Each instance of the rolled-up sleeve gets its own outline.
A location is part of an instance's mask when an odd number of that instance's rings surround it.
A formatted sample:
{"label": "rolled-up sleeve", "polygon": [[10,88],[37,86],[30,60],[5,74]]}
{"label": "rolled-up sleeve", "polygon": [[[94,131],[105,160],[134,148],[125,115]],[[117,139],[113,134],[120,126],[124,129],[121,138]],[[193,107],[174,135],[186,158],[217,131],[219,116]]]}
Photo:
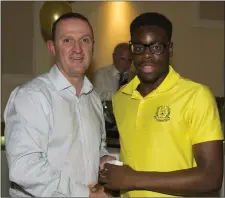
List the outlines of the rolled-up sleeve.
{"label": "rolled-up sleeve", "polygon": [[45,109],[38,93],[16,88],[12,93],[7,104],[4,116],[6,126],[5,129],[6,151],[9,169],[9,180],[17,184],[30,194],[34,196],[49,197],[89,197],[89,189],[86,185],[76,182],[76,178],[72,178],[72,175],[69,174],[71,167],[66,163],[59,169],[51,165],[48,160],[47,150],[48,150],[49,125],[48,114]]}

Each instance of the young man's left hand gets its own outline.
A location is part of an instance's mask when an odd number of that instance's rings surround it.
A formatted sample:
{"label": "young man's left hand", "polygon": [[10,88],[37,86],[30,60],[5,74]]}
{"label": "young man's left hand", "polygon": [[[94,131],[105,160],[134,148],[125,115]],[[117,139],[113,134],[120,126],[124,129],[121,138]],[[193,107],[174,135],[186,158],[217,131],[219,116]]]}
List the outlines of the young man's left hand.
{"label": "young man's left hand", "polygon": [[132,189],[132,188],[135,183],[135,172],[137,172],[127,165],[120,166],[109,164],[105,164],[103,169],[99,172],[99,182],[104,185],[104,187],[109,189],[112,190],[128,190]]}

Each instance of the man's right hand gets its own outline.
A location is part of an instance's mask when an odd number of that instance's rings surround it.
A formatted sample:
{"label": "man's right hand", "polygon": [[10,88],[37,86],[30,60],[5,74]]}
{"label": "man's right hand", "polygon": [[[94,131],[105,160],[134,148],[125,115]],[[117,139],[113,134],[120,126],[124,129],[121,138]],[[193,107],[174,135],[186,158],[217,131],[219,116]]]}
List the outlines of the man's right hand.
{"label": "man's right hand", "polygon": [[103,186],[99,184],[95,184],[97,185],[89,185],[90,190],[89,193],[89,197],[111,197],[113,196],[109,193],[106,193]]}
{"label": "man's right hand", "polygon": [[89,196],[90,198],[101,197],[110,197],[110,196],[106,194],[103,190],[100,190],[96,192],[91,192],[90,190]]}

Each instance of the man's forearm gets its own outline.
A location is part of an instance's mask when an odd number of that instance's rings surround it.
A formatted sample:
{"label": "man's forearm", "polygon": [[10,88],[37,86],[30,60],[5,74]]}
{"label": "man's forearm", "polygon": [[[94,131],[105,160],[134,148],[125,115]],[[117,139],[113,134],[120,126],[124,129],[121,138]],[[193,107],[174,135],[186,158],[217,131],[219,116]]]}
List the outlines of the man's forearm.
{"label": "man's forearm", "polygon": [[75,178],[67,173],[70,167],[63,167],[61,171],[54,168],[48,163],[47,159],[44,159],[38,156],[38,154],[33,154],[33,160],[29,160],[27,156],[21,157],[17,162],[10,166],[10,180],[22,186],[25,191],[35,196],[55,197],[70,196],[68,197],[75,196],[88,196],[89,190],[88,186],[76,182]]}
{"label": "man's forearm", "polygon": [[219,189],[222,183],[222,178],[220,182],[220,180],[215,180],[213,176],[212,177],[199,168],[193,168],[189,169],[170,172],[146,172],[140,171],[135,172],[134,178],[131,180],[135,182],[131,186],[132,190],[148,190],[166,194],[176,195],[183,196],[189,196],[215,191]]}

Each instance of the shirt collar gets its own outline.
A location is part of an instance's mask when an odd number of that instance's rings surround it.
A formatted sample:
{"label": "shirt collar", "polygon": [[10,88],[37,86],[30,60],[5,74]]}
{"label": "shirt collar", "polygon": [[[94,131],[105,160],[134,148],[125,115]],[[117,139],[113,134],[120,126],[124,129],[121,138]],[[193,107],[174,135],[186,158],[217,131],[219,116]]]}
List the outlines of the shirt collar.
{"label": "shirt collar", "polygon": [[[171,65],[169,67],[169,72],[164,81],[153,91],[157,93],[162,93],[167,91],[174,87],[179,79],[180,77],[180,75],[175,71]],[[121,89],[121,93],[122,92],[126,94],[133,95],[137,87],[140,83],[140,81],[138,77],[136,75],[135,78],[132,80],[126,85]]]}
{"label": "shirt collar", "polygon": [[[112,71],[112,76],[118,76],[119,77],[120,72],[118,71],[114,65],[112,65],[112,69],[111,73]],[[129,71],[125,71],[127,72],[125,72],[123,73],[129,76],[130,75]]]}
{"label": "shirt collar", "polygon": [[119,72],[113,64],[112,66],[112,70],[111,73],[112,71],[112,76],[116,76],[120,73]]}
{"label": "shirt collar", "polygon": [[[57,90],[58,91],[60,91],[69,88],[73,88],[73,86],[71,84],[62,73],[59,69],[56,64],[50,69],[48,75],[53,84]],[[93,90],[93,86],[86,76],[85,75],[84,80],[83,86],[81,92],[82,93],[87,94]]]}

